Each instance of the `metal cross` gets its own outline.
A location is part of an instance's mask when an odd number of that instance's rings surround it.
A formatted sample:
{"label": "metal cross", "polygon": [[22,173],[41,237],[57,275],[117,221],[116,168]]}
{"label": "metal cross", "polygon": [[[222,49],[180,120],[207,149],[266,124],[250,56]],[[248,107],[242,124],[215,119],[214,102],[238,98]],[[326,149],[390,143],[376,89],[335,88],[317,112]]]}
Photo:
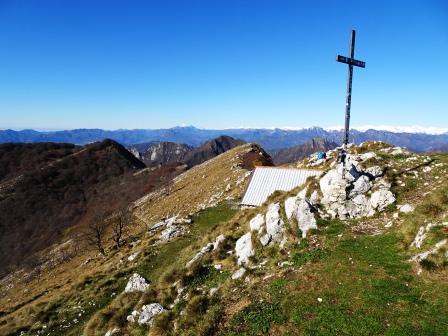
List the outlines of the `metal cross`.
{"label": "metal cross", "polygon": [[343,149],[345,152],[349,139],[350,111],[351,107],[352,79],[353,77],[353,66],[362,67],[360,68],[365,68],[365,62],[354,59],[355,41],[355,37],[356,33],[355,30],[352,30],[350,40],[350,47],[349,51],[350,57],[347,57],[339,55],[337,57],[337,62],[345,63],[349,65],[348,70],[347,92],[346,99],[345,122],[345,129],[343,147]]}

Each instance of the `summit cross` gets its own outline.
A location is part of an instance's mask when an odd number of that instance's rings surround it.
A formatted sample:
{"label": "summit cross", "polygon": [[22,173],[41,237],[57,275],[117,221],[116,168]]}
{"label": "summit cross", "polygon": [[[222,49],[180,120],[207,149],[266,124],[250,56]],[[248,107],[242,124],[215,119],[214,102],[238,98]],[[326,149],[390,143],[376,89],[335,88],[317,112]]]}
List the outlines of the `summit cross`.
{"label": "summit cross", "polygon": [[348,64],[348,70],[347,91],[346,98],[345,121],[345,129],[343,145],[343,150],[345,151],[347,147],[349,139],[350,116],[351,106],[352,83],[353,75],[353,66],[362,67],[360,68],[365,68],[365,62],[354,59],[355,43],[355,38],[356,34],[355,30],[351,30],[350,45],[349,53],[350,57],[340,56],[342,55],[337,55],[337,61],[343,63]]}

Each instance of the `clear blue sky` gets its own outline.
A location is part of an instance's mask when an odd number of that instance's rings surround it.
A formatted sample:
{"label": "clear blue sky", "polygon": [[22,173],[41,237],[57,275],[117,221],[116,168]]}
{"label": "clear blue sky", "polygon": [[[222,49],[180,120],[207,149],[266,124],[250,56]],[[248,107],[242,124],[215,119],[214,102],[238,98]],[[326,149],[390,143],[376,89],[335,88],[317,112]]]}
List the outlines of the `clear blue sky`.
{"label": "clear blue sky", "polygon": [[273,1],[252,0],[158,1],[32,0],[14,1],[0,0],[0,129],[9,128],[69,129],[74,128],[160,128],[185,124],[208,128],[241,127],[290,127],[343,125],[347,67],[334,61],[337,53],[348,54],[349,33],[352,28],[357,30],[356,58],[366,61],[366,69],[355,69],[352,111],[354,125],[411,125],[448,127],[448,1],[349,1]]}

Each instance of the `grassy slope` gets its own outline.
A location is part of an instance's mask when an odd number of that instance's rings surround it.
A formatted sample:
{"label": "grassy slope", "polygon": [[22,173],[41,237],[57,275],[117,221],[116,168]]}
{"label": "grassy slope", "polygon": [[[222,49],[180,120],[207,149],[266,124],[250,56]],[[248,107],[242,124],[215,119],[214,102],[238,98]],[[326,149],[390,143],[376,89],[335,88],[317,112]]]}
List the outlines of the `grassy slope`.
{"label": "grassy slope", "polygon": [[[410,202],[418,205],[414,212],[396,219],[393,227],[380,235],[354,234],[351,227],[361,222],[319,221],[319,228],[310,239],[299,244],[290,244],[285,252],[274,248],[258,249],[253,264],[258,265],[267,258],[267,265],[249,271],[248,281],[229,279],[234,268],[234,257],[214,254],[191,272],[183,271],[183,266],[204,244],[223,232],[235,239],[246,231],[247,220],[261,209],[236,212],[223,205],[202,211],[195,218],[190,233],[169,243],[155,247],[150,245],[151,241],[144,241],[143,253],[134,265],[113,268],[83,280],[72,294],[53,302],[48,302],[43,316],[36,307],[36,316],[29,316],[37,322],[53,321],[56,331],[53,335],[79,335],[83,331],[89,335],[102,335],[112,326],[121,326],[122,334],[137,335],[218,335],[222,336],[257,335],[446,335],[448,330],[448,270],[445,263],[440,261],[440,255],[434,261],[434,267],[418,276],[407,258],[418,252],[409,246],[419,226],[426,222],[443,222],[448,210],[448,183],[443,177],[447,170],[443,167],[435,168],[429,173],[421,174],[420,162],[406,162],[404,157],[384,157],[394,162],[387,175],[394,181],[394,191],[399,195],[399,203]],[[167,308],[173,301],[174,296],[171,284],[180,279],[188,293],[188,298],[179,302],[172,310],[160,315],[151,329],[126,324],[125,317],[134,309],[151,302],[160,302]],[[129,274],[135,271],[139,272],[152,281],[151,290],[144,294],[130,295],[120,294]],[[96,307],[86,311],[76,326],[64,327],[63,320],[73,319],[75,315],[70,311],[77,303],[87,308],[90,301],[95,299]],[[423,251],[448,235],[441,226],[430,232]],[[392,213],[386,213],[362,221],[383,227],[392,217]],[[438,163],[448,161],[448,156],[439,155],[431,157]],[[223,272],[216,271],[211,264],[223,263]],[[219,287],[218,293],[211,297],[208,293],[212,287]],[[412,169],[420,171],[419,178],[412,178]],[[277,266],[282,260],[292,263],[283,267]],[[175,324],[180,328],[173,330]]]}
{"label": "grassy slope", "polygon": [[[188,330],[180,332],[186,335],[207,335],[216,334],[224,336],[250,335],[448,335],[448,269],[445,261],[418,276],[408,258],[417,252],[409,247],[418,227],[426,221],[439,222],[445,220],[448,209],[448,183],[440,177],[447,171],[443,168],[435,168],[431,172],[414,179],[406,174],[427,165],[419,166],[421,162],[405,164],[405,157],[396,157],[394,167],[407,167],[409,171],[399,170],[389,172],[391,179],[404,180],[404,185],[394,183],[401,202],[412,201],[418,205],[412,214],[400,216],[395,227],[380,235],[354,235],[349,224],[338,221],[322,221],[312,244],[303,243],[291,249],[289,255],[270,248],[257,252],[256,264],[269,256],[270,262],[266,267],[250,271],[249,282],[228,280],[222,287],[220,299],[209,300],[203,312],[196,313],[185,310],[191,320]],[[422,250],[447,237],[448,232],[438,228],[432,230]],[[365,220],[382,226],[392,217],[390,213]],[[434,156],[435,163],[448,162],[447,156]],[[276,265],[279,261],[288,261],[293,264],[282,268]],[[160,334],[180,334],[177,332],[161,332]],[[422,197],[422,189],[429,193]],[[353,221],[352,226],[360,222]]]}

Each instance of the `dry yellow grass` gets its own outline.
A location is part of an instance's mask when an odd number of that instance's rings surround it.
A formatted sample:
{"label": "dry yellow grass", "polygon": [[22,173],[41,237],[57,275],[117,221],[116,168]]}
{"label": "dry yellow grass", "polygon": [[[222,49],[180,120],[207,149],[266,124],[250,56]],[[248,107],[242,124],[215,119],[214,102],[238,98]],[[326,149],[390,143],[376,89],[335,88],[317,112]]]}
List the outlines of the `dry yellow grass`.
{"label": "dry yellow grass", "polygon": [[252,151],[258,151],[257,147],[252,144],[245,144],[228,151],[200,165],[195,167],[175,178],[171,185],[163,189],[149,194],[134,203],[135,208],[134,212],[143,222],[148,224],[157,220],[163,217],[170,217],[175,215],[184,216],[193,214],[200,210],[214,205],[226,199],[235,198],[239,198],[245,189],[250,172],[242,167],[244,155]]}

